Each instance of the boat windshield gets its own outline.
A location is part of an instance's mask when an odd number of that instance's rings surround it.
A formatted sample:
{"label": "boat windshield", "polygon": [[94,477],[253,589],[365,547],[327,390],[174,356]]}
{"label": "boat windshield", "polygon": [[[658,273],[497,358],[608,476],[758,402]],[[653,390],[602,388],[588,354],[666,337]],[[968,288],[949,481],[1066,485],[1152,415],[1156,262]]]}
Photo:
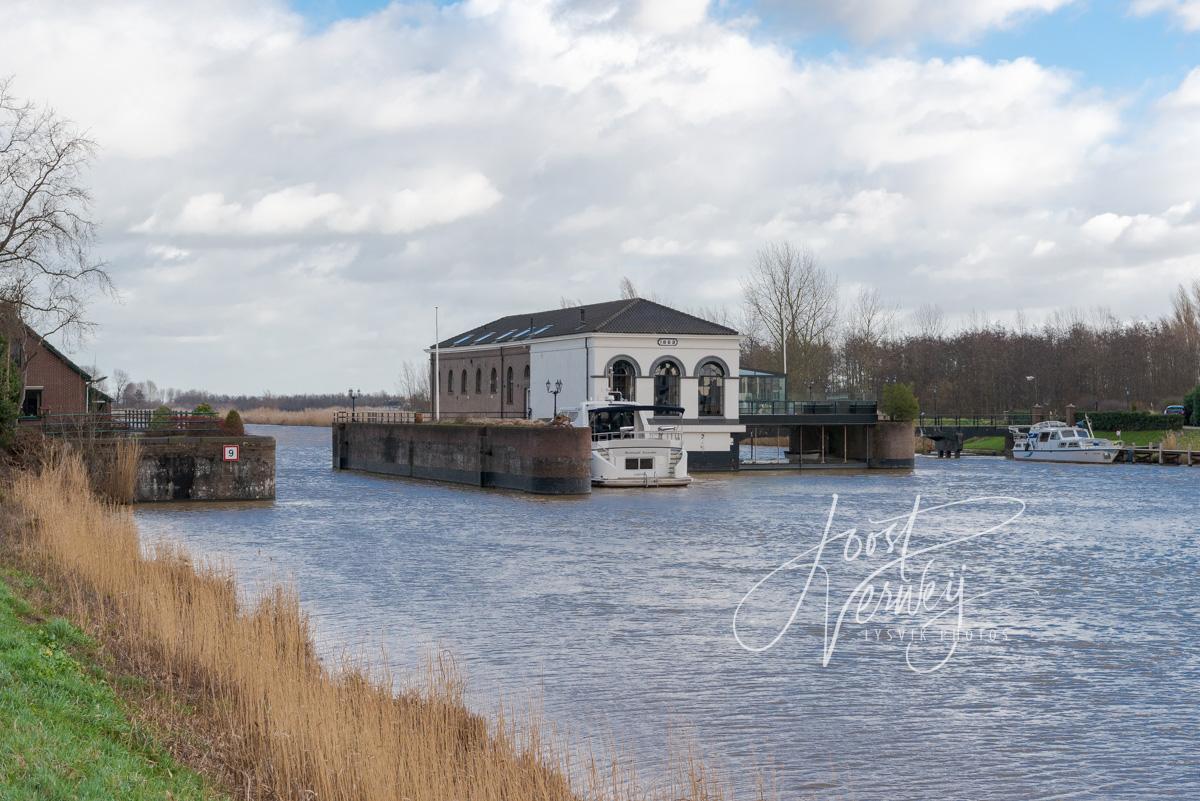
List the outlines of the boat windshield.
{"label": "boat windshield", "polygon": [[636,412],[633,408],[608,408],[588,412],[591,429],[594,434],[608,434],[619,433],[624,429],[634,428],[636,424],[635,416]]}

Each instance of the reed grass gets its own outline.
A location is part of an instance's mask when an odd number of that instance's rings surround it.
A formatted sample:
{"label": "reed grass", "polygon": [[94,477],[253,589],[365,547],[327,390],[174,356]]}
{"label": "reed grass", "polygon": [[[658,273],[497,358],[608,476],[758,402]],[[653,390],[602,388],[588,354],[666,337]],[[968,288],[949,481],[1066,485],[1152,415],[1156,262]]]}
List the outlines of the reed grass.
{"label": "reed grass", "polygon": [[319,660],[294,588],[274,585],[253,604],[240,602],[233,573],[221,566],[194,561],[181,547],[169,544],[142,545],[130,510],[98,499],[89,489],[86,470],[78,456],[61,449],[36,474],[27,471],[14,478],[9,495],[27,522],[19,546],[24,562],[58,585],[71,618],[109,644],[140,675],[164,676],[196,701],[196,710],[222,744],[225,776],[236,776],[235,796],[248,799],[320,799],[324,801],[503,801],[575,801],[716,801],[730,796],[709,766],[690,753],[674,759],[654,786],[642,783],[628,760],[596,756],[588,750],[570,745],[535,712],[505,707],[490,721],[466,709],[463,683],[449,660],[433,660],[421,677],[401,677],[355,660],[328,667]]}
{"label": "reed grass", "polygon": [[267,407],[258,407],[240,412],[244,422],[250,424],[313,426],[327,427],[332,424],[335,414],[340,411],[348,412],[349,408],[334,407],[288,411]]}

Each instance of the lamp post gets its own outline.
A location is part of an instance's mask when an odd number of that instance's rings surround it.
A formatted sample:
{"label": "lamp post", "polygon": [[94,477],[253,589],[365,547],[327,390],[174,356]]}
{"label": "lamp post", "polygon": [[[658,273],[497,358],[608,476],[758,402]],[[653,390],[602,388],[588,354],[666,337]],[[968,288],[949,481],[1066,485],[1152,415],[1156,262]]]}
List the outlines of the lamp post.
{"label": "lamp post", "polygon": [[561,379],[555,381],[552,388],[551,382],[547,379],[546,386],[546,391],[554,396],[554,409],[553,418],[557,418],[557,396],[562,391],[563,383]]}
{"label": "lamp post", "polygon": [[933,407],[932,411],[932,415],[934,418],[934,425],[937,425],[937,389],[935,384],[932,388]]}
{"label": "lamp post", "polygon": [[362,396],[361,390],[350,389],[348,392],[351,404],[351,420],[353,423],[356,419],[356,400]]}
{"label": "lamp post", "polygon": [[1026,377],[1027,383],[1033,383],[1034,393],[1033,404],[1030,406],[1038,404],[1038,397],[1037,380],[1036,376],[1030,375]]}

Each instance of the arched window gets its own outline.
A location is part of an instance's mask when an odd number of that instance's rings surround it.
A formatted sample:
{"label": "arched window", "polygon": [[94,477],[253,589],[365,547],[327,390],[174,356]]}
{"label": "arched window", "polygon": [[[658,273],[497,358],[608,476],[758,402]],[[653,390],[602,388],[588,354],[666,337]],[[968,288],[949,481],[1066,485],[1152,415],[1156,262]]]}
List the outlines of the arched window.
{"label": "arched window", "polygon": [[609,386],[611,392],[618,393],[621,400],[630,401],[636,400],[636,370],[628,360],[617,360],[610,369]]}
{"label": "arched window", "polygon": [[448,371],[447,378],[447,394],[454,394],[454,372],[452,369]]}
{"label": "arched window", "polygon": [[681,370],[678,364],[666,359],[655,368],[654,379],[654,405],[678,406],[680,402],[680,382]]}
{"label": "arched window", "polygon": [[511,366],[507,367],[506,380],[506,403],[511,404],[513,403],[514,391],[513,374],[513,370]]}
{"label": "arched window", "polygon": [[464,368],[461,373],[461,381],[460,383],[461,391],[464,395],[468,393],[468,377],[467,372]]}
{"label": "arched window", "polygon": [[699,415],[723,417],[723,404],[725,372],[722,366],[716,362],[710,361],[703,364],[699,371],[698,387]]}
{"label": "arched window", "polygon": [[525,365],[523,373],[524,383],[527,388],[529,386],[530,372],[530,365]]}
{"label": "arched window", "polygon": [[482,369],[477,367],[475,375],[475,395],[482,395]]}
{"label": "arched window", "polygon": [[491,395],[495,395],[497,392],[497,371],[494,367],[491,369],[490,378],[489,391]]}

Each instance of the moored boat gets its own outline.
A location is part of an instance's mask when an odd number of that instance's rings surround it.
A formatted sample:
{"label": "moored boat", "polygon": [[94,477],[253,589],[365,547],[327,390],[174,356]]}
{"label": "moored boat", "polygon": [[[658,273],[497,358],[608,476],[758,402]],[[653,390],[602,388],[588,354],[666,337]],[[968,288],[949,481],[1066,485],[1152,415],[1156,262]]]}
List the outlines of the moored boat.
{"label": "moored boat", "polygon": [[687,453],[682,444],[682,436],[677,427],[652,424],[649,418],[683,414],[683,408],[671,406],[650,406],[619,400],[585,401],[578,410],[568,410],[574,426],[590,428],[592,433],[591,474],[593,486],[628,487],[652,487],[685,486],[692,481],[687,471]]}
{"label": "moored boat", "polygon": [[1107,439],[1095,437],[1089,426],[1072,426],[1060,421],[1044,421],[1027,428],[1017,426],[1009,427],[1014,439],[1013,458],[1018,461],[1037,461],[1102,464],[1111,464],[1122,450],[1122,446]]}

